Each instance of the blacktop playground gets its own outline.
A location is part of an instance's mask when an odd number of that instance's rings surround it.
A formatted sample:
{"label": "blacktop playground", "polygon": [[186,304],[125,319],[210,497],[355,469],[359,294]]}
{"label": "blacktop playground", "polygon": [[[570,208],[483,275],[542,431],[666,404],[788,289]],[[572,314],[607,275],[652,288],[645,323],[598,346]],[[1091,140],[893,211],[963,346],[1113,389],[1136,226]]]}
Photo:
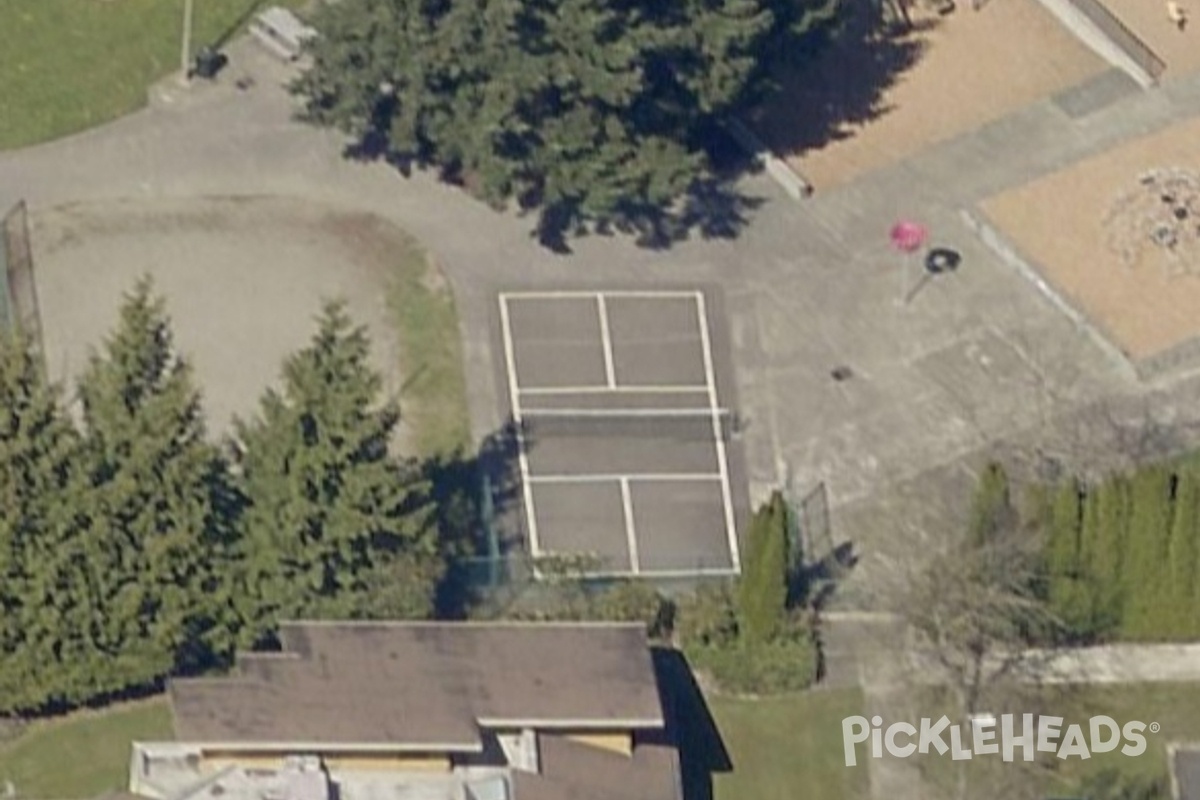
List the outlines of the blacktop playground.
{"label": "blacktop playground", "polygon": [[747,517],[746,480],[736,440],[734,409],[727,407],[734,387],[719,300],[701,289],[607,289],[595,290],[548,289],[498,292],[498,356],[505,363],[506,412],[515,426],[521,502],[528,551],[535,559],[549,555],[588,554],[595,560],[585,570],[593,575],[674,578],[736,573],[739,567],[739,523]]}

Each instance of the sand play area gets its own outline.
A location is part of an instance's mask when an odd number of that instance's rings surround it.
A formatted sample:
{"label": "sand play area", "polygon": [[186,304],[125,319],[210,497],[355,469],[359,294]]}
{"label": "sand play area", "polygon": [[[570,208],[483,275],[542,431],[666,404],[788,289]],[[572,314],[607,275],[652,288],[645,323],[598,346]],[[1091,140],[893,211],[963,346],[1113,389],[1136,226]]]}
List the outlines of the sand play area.
{"label": "sand play area", "polygon": [[1189,13],[1189,22],[1182,31],[1170,20],[1166,8],[1166,0],[1103,0],[1103,4],[1127,28],[1165,63],[1165,71],[1161,79],[1165,81],[1200,69],[1200,4],[1193,0],[1177,0]]}
{"label": "sand play area", "polygon": [[398,390],[400,360],[385,301],[388,270],[393,267],[401,232],[370,216],[338,214],[321,207],[288,200],[262,199],[206,199],[171,201],[135,201],[73,206],[31,213],[31,230],[48,368],[53,379],[68,383],[86,366],[89,350],[100,345],[117,321],[120,300],[143,274],[151,275],[157,291],[166,298],[178,349],[193,361],[213,432],[224,430],[233,415],[254,413],[263,390],[277,383],[284,358],[309,343],[324,299],[345,299],[354,322],[368,326],[377,368],[385,375],[385,392]]}
{"label": "sand play area", "polygon": [[1108,66],[1077,40],[1034,0],[991,0],[978,12],[965,0],[958,0],[958,9],[946,16],[915,8],[911,14],[915,24],[913,32],[891,37],[854,34],[855,26],[795,76],[774,103],[753,120],[751,125],[819,191],[848,181],[865,172],[906,158],[934,143],[962,134],[1100,74]]}
{"label": "sand play area", "polygon": [[[1200,336],[1200,197],[1182,225],[1189,230],[1189,239],[1180,238],[1174,261],[1146,234],[1145,221],[1158,218],[1158,212],[1147,214],[1157,198],[1149,196],[1132,206],[1137,213],[1120,213],[1112,223],[1106,224],[1121,198],[1141,197],[1140,178],[1152,169],[1182,168],[1200,174],[1200,118],[1194,118],[984,201],[981,209],[990,221],[1072,306],[1084,313],[1122,351],[1135,361],[1155,357]],[[1134,263],[1126,265],[1117,248],[1124,242],[1136,245]]]}

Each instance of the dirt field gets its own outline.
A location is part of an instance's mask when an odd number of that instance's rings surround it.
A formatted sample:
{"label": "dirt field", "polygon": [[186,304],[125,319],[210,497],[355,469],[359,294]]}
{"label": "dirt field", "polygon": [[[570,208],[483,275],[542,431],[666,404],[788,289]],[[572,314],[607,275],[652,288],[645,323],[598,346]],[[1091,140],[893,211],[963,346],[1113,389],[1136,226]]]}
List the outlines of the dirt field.
{"label": "dirt field", "polygon": [[1074,306],[1085,312],[1122,350],[1135,359],[1153,355],[1200,334],[1200,275],[1170,275],[1160,256],[1150,248],[1144,248],[1145,257],[1132,268],[1124,266],[1114,251],[1104,222],[1117,198],[1137,187],[1138,176],[1148,169],[1171,167],[1200,169],[1200,117],[1128,144],[986,201],[982,208],[988,217]]}
{"label": "dirt field", "polygon": [[1106,66],[1033,0],[992,0],[979,12],[972,11],[968,0],[958,0],[958,10],[942,18],[928,11],[913,11],[914,33],[872,41],[850,32],[795,78],[776,103],[764,111],[753,124],[777,153],[790,154],[789,162],[820,191],[909,156],[934,143],[974,129],[1037,100],[1055,94],[1101,72]]}
{"label": "dirt field", "polygon": [[1190,12],[1190,20],[1184,31],[1180,31],[1168,18],[1165,0],[1103,0],[1105,6],[1128,28],[1150,48],[1166,65],[1166,71],[1162,77],[1164,81],[1200,69],[1200,5],[1192,0],[1181,0],[1180,4]]}
{"label": "dirt field", "polygon": [[86,363],[89,349],[100,344],[116,322],[120,299],[144,273],[152,275],[157,289],[167,300],[178,348],[194,362],[213,432],[222,432],[233,415],[255,412],[258,397],[279,375],[283,359],[310,340],[323,299],[344,298],[355,321],[369,326],[376,365],[385,374],[389,392],[398,389],[400,363],[385,301],[385,280],[394,250],[388,240],[388,228],[293,201],[209,199],[172,202],[127,202],[97,206],[72,206],[33,214],[30,219],[49,372],[55,380],[71,381]]}

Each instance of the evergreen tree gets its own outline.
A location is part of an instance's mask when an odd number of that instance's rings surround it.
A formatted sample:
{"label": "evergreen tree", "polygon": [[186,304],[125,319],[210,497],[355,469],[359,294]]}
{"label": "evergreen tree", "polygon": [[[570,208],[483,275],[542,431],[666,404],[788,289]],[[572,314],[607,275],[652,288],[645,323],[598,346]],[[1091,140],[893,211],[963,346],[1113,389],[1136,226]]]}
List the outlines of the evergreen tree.
{"label": "evergreen tree", "polygon": [[1082,520],[1082,500],[1079,485],[1073,478],[1062,484],[1055,493],[1051,510],[1050,521],[1047,544],[1047,559],[1049,572],[1052,576],[1072,578],[1078,577],[1080,571],[1079,554],[1080,536]]}
{"label": "evergreen tree", "polygon": [[548,240],[586,225],[655,228],[665,223],[676,200],[711,176],[703,136],[725,113],[752,98],[764,82],[768,58],[819,18],[832,15],[829,0],[555,0],[347,0],[322,6],[313,21],[322,34],[311,43],[312,66],[291,88],[304,99],[307,120],[344,129],[368,151],[387,153],[391,158],[437,166],[448,179],[467,182],[481,197],[499,206],[513,200],[525,208],[541,208],[539,230]]}
{"label": "evergreen tree", "polygon": [[1139,470],[1132,478],[1131,503],[1128,530],[1127,559],[1123,568],[1126,598],[1123,631],[1129,638],[1142,639],[1162,638],[1160,615],[1163,584],[1167,576],[1166,561],[1166,547],[1170,523],[1170,474],[1161,467],[1155,466]]}
{"label": "evergreen tree", "polygon": [[1171,636],[1181,639],[1194,638],[1200,631],[1200,624],[1195,613],[1196,601],[1196,586],[1200,529],[1200,482],[1194,468],[1184,468],[1177,474],[1171,529],[1167,549],[1169,575],[1165,595],[1164,615],[1169,621]]}
{"label": "evergreen tree", "polygon": [[994,541],[996,537],[1010,529],[1015,520],[1015,512],[1012,505],[1007,474],[1000,464],[994,462],[988,464],[979,479],[973,500],[968,532],[970,541],[977,547]]}
{"label": "evergreen tree", "polygon": [[747,557],[743,563],[743,571],[739,591],[739,630],[744,640],[751,644],[771,641],[781,632],[786,617],[788,593],[788,556],[787,551],[786,504],[781,494],[777,491],[755,515],[751,525]]}
{"label": "evergreen tree", "polygon": [[66,592],[62,591],[66,554],[75,546],[80,532],[75,520],[81,500],[79,435],[61,408],[58,389],[46,382],[38,358],[26,340],[4,336],[0,338],[0,715],[42,708],[69,694],[69,684],[78,680],[80,664],[61,658],[72,628],[82,627]]}
{"label": "evergreen tree", "polygon": [[1087,638],[1091,629],[1091,602],[1087,576],[1083,569],[1081,554],[1081,537],[1084,523],[1083,500],[1078,483],[1072,479],[1063,483],[1054,494],[1050,515],[1050,526],[1046,552],[1046,562],[1050,593],[1050,608],[1074,637]]}
{"label": "evergreen tree", "polygon": [[443,567],[435,522],[428,501],[429,487],[413,464],[391,457],[388,446],[400,417],[394,405],[377,403],[382,380],[368,364],[369,340],[363,327],[353,327],[342,304],[327,304],[312,343],[284,363],[282,391],[267,391],[257,419],[236,424],[241,452],[241,484],[249,504],[245,516],[246,551],[245,596],[254,639],[270,638],[279,619],[303,617],[425,616],[430,612]]}
{"label": "evergreen tree", "polygon": [[95,616],[85,638],[106,657],[93,670],[95,692],[108,692],[149,684],[178,669],[190,670],[204,667],[230,652],[232,619],[227,575],[235,539],[231,498],[223,460],[206,438],[200,398],[190,365],[176,354],[163,299],[154,296],[150,279],[142,279],[123,302],[117,327],[100,352],[93,355],[79,383],[90,488],[86,515],[88,527],[81,552],[87,565],[87,595],[81,598]]}
{"label": "evergreen tree", "polygon": [[1095,545],[1090,547],[1086,556],[1089,571],[1092,577],[1093,609],[1098,620],[1103,620],[1105,629],[1119,625],[1124,614],[1125,598],[1125,569],[1130,498],[1130,488],[1127,478],[1116,476],[1105,481],[1093,489],[1097,501]]}

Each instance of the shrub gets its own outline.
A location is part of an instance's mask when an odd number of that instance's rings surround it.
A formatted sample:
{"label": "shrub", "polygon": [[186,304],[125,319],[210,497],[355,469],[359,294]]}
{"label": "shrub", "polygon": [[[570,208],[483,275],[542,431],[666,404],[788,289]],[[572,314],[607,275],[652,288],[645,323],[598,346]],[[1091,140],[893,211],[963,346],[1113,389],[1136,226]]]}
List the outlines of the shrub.
{"label": "shrub", "polygon": [[507,610],[501,615],[507,618],[528,621],[585,621],[608,622],[643,622],[651,638],[666,638],[671,631],[675,606],[648,584],[632,580],[621,580],[601,587],[590,587],[582,583],[562,583],[554,593],[540,599],[536,607],[528,608],[518,607]]}
{"label": "shrub", "polygon": [[734,594],[729,584],[706,584],[699,587],[696,591],[677,600],[674,608],[673,631],[676,642],[685,648],[696,647],[727,646],[736,640],[738,633],[738,622]]}
{"label": "shrub", "polygon": [[650,585],[639,581],[625,580],[612,585],[592,597],[589,605],[594,613],[593,619],[617,622],[643,622],[647,628],[648,635],[653,638],[667,638],[673,625],[674,605]]}
{"label": "shrub", "polygon": [[818,657],[815,644],[810,636],[805,635],[792,638],[782,638],[767,642],[752,642],[744,641],[728,646],[700,646],[684,649],[695,670],[707,673],[722,691],[738,694],[770,695],[803,690],[812,685],[816,678]]}

